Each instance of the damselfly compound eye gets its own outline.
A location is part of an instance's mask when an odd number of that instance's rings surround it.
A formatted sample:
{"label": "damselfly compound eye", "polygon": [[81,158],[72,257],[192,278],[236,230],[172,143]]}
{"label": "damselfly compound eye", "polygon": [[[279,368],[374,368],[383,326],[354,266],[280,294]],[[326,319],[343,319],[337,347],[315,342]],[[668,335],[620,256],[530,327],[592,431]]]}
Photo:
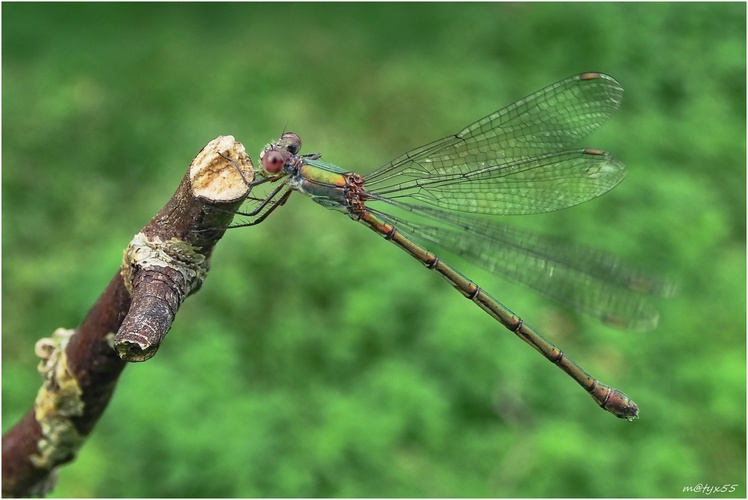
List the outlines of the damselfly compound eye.
{"label": "damselfly compound eye", "polygon": [[285,163],[285,159],[283,154],[279,151],[274,149],[266,152],[263,156],[261,161],[263,169],[267,172],[271,174],[276,174],[280,172],[283,168]]}
{"label": "damselfly compound eye", "polygon": [[293,154],[298,154],[301,148],[302,143],[300,137],[296,134],[292,132],[286,132],[281,136],[280,141],[280,145]]}

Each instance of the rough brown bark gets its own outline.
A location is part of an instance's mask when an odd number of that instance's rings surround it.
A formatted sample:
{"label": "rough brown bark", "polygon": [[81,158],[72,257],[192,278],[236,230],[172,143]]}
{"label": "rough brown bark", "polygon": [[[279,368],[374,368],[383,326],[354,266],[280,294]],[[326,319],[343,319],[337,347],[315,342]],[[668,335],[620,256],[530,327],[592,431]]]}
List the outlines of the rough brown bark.
{"label": "rough brown bark", "polygon": [[36,351],[42,361],[39,369],[45,379],[33,409],[2,437],[2,497],[43,495],[53,487],[56,468],[72,460],[108,404],[119,376],[128,361],[143,361],[153,356],[171,326],[178,309],[186,297],[199,289],[209,269],[209,260],[214,246],[221,236],[231,221],[233,213],[250,192],[244,180],[252,180],[252,164],[243,147],[230,136],[221,136],[212,141],[198,153],[174,195],[160,212],[135,236],[126,250],[123,264],[76,331],[59,329],[52,337],[37,342]]}

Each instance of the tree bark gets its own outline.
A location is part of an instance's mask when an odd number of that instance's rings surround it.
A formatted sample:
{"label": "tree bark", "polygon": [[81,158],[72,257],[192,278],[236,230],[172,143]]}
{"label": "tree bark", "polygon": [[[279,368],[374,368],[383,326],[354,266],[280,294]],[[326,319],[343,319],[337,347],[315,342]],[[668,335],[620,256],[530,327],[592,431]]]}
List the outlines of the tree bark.
{"label": "tree bark", "polygon": [[199,289],[208,272],[212,250],[231,222],[233,213],[250,193],[246,181],[253,179],[254,170],[243,146],[231,136],[220,136],[205,146],[194,159],[174,195],[160,212],[135,236],[126,249],[122,266],[76,331],[59,329],[50,337],[36,342],[36,353],[42,359],[39,369],[44,379],[33,409],[2,437],[2,497],[37,496],[49,492],[54,487],[56,467],[71,461],[107,406],[120,374],[128,361],[145,361],[155,354],[169,329],[179,308],[186,297]]}

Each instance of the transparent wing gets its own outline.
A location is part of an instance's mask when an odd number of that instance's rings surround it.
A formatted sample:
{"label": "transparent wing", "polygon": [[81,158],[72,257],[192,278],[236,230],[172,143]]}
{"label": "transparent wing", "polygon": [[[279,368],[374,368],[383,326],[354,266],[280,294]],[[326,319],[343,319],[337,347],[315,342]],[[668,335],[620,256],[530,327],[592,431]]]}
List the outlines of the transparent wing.
{"label": "transparent wing", "polygon": [[644,331],[652,329],[657,325],[658,313],[646,295],[672,296],[676,290],[672,284],[626,265],[616,258],[603,252],[570,244],[566,242],[517,228],[483,221],[474,221],[467,217],[459,218],[445,212],[441,220],[459,228],[430,226],[403,220],[388,214],[379,214],[405,235],[428,247],[439,246],[493,273],[531,287],[553,300],[569,308],[596,318],[614,327]]}
{"label": "transparent wing", "polygon": [[522,215],[543,213],[570,207],[600,196],[621,182],[625,175],[625,166],[613,157],[599,150],[578,150],[517,159],[506,163],[485,162],[478,165],[464,165],[469,171],[462,173],[435,174],[403,180],[386,185],[372,185],[367,177],[366,189],[371,198],[391,202],[402,208],[425,205],[468,213],[500,215]]}
{"label": "transparent wing", "polygon": [[394,177],[404,176],[418,178],[427,176],[465,173],[474,168],[483,168],[485,162],[491,162],[495,165],[519,158],[557,152],[575,143],[599,127],[618,109],[622,101],[623,89],[616,80],[607,75],[599,73],[586,73],[570,77],[545,88],[501,109],[466,127],[455,135],[449,136],[407,152],[366,176],[370,187],[386,183]]}

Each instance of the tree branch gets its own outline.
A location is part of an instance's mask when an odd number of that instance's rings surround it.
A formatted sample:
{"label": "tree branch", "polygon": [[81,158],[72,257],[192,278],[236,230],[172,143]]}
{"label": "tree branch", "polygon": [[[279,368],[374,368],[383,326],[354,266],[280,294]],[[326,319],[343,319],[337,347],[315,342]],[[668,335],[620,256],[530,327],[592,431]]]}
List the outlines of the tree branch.
{"label": "tree branch", "polygon": [[123,264],[77,330],[58,329],[51,338],[42,339],[36,343],[36,353],[42,360],[38,368],[44,379],[33,409],[2,437],[2,497],[42,495],[53,488],[57,467],[72,460],[108,404],[119,376],[128,361],[145,361],[154,355],[169,329],[179,308],[186,297],[199,289],[208,272],[211,253],[233,218],[233,213],[250,193],[245,179],[252,180],[254,169],[242,145],[229,136],[220,136],[209,143],[196,156],[174,195],[160,212],[133,239],[125,252]]}

